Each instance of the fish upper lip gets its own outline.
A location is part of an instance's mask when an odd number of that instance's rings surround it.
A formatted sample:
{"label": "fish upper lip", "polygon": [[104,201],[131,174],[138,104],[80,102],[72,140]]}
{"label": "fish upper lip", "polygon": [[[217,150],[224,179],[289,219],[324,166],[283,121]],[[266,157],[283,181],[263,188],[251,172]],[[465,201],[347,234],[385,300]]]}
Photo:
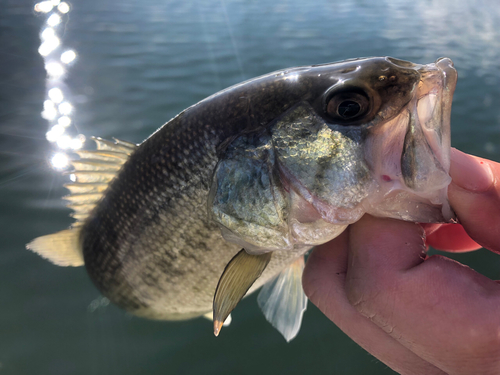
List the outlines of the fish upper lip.
{"label": "fish upper lip", "polygon": [[439,66],[441,64],[446,64],[452,67],[454,67],[454,63],[453,62],[450,58],[446,57],[441,57],[436,60],[435,64]]}
{"label": "fish upper lip", "polygon": [[434,63],[426,64],[414,64],[413,69],[417,71],[421,74],[427,74],[438,71],[446,76],[450,75],[453,76],[457,74],[453,61],[447,57],[442,57],[437,59]]}
{"label": "fish upper lip", "polygon": [[[427,94],[431,86],[438,84],[442,89],[446,90],[445,96],[452,95],[456,85],[457,77],[457,72],[451,59],[446,57],[442,57],[437,59],[434,63],[419,66],[417,70],[420,74],[420,78],[419,87],[417,95],[419,98]],[[436,82],[432,83],[433,79],[441,82],[439,84]],[[422,91],[422,87],[428,87]]]}
{"label": "fish upper lip", "polygon": [[449,58],[445,57],[440,57],[442,58],[437,59],[435,63],[436,67],[442,72],[447,75],[450,74],[456,74],[456,70],[455,70],[453,61]]}

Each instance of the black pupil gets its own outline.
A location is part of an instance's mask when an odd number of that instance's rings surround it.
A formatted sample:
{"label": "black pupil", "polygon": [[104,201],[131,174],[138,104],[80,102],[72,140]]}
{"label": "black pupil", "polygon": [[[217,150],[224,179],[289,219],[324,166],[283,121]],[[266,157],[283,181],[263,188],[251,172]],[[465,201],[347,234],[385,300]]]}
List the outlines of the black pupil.
{"label": "black pupil", "polygon": [[356,116],[360,111],[361,109],[360,105],[356,102],[350,100],[346,100],[342,102],[341,102],[338,107],[338,113],[341,117],[345,119],[349,119]]}

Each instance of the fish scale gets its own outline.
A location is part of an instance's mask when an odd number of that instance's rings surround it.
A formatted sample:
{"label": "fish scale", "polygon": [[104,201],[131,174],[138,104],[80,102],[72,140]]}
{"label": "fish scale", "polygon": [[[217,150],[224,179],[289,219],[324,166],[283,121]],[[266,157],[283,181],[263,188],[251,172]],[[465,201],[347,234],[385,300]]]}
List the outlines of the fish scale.
{"label": "fish scale", "polygon": [[[182,305],[183,317],[190,314],[197,315],[210,311],[214,291],[219,277],[228,261],[237,253],[239,247],[224,241],[216,224],[207,222],[206,198],[212,172],[217,162],[215,143],[195,117],[191,126],[181,115],[138,148],[110,186],[103,201],[87,220],[82,233],[85,264],[93,280],[107,297],[117,304],[132,312],[140,307],[136,314],[161,319],[173,319]],[[186,128],[197,149],[202,150],[198,155],[187,155],[180,151],[189,146],[182,143],[182,138],[170,138],[171,128]],[[195,286],[199,286],[203,280],[213,280],[196,297],[188,293]],[[282,257],[276,257],[277,268],[281,270],[283,261],[296,258],[293,254],[284,253]],[[149,192],[164,191],[164,199],[153,201],[149,199]],[[213,264],[206,262],[206,257],[197,255],[207,249],[214,260]],[[108,209],[106,201],[119,202],[125,206]],[[97,256],[102,252],[115,255],[104,261]],[[187,239],[179,252],[179,232]],[[274,267],[271,263],[268,273],[272,275]],[[147,162],[152,159],[157,161],[156,165]],[[140,265],[131,259],[141,259]],[[207,141],[213,143],[212,147],[207,147]],[[128,284],[118,288],[109,286]],[[140,179],[141,184],[133,183]],[[266,281],[265,276],[259,284]]]}
{"label": "fish scale", "polygon": [[[365,213],[398,219],[426,222],[452,222],[454,217],[446,196],[446,187],[449,182],[449,118],[456,74],[449,59],[439,59],[434,64],[420,65],[387,57],[348,60],[344,62],[289,69],[264,75],[228,88],[186,109],[138,145],[116,139],[112,141],[95,138],[97,150],[77,151],[79,158],[73,162],[75,182],[67,185],[71,194],[66,197],[77,221],[70,229],[35,239],[26,246],[59,265],[85,266],[91,279],[101,292],[114,303],[136,315],[156,319],[172,320],[193,318],[213,311],[214,331],[217,335],[223,322],[242,297],[267,284],[257,299],[267,318],[289,340],[297,334],[307,301],[300,286],[304,254],[313,246],[331,240]],[[417,122],[419,113],[427,117]]]}

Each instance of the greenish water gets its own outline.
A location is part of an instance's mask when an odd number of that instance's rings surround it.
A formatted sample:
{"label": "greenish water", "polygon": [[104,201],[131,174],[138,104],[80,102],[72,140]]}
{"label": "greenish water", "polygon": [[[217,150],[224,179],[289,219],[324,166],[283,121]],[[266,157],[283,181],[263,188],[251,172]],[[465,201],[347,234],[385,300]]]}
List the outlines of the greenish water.
{"label": "greenish water", "polygon": [[[312,4],[304,1],[182,1],[76,0],[62,26],[63,44],[76,50],[79,55],[66,80],[74,107],[73,122],[80,133],[139,142],[181,110],[215,92],[239,81],[282,68],[341,60],[354,57],[386,55],[426,64],[443,55],[452,58],[460,75],[452,113],[452,144],[461,150],[500,161],[500,9],[496,1],[435,0],[382,0],[377,2],[358,0],[316,1]],[[233,315],[233,324],[215,339],[208,321],[201,319],[185,322],[155,322],[132,317],[102,300],[83,269],[57,268],[23,248],[32,238],[65,228],[71,222],[60,198],[67,193],[61,184],[67,179],[51,169],[49,159],[54,151],[44,137],[49,125],[40,116],[46,95],[44,63],[38,52],[40,31],[46,18],[33,12],[34,3],[22,0],[0,0],[0,236],[0,374],[389,374],[394,373],[357,346],[309,303],[300,335],[288,345],[264,319],[253,296],[243,300]],[[485,251],[453,256],[490,277],[499,279],[500,257]]]}

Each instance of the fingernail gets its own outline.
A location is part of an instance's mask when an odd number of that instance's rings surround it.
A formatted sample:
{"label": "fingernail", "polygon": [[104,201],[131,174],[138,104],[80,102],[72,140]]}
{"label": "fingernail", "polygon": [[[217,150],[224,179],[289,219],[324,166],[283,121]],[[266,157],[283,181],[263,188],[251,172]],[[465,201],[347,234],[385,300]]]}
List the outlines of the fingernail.
{"label": "fingernail", "polygon": [[474,192],[481,192],[490,188],[494,180],[494,176],[488,163],[476,157],[464,153],[452,147],[451,152],[451,159],[450,174],[454,183],[464,189]]}

